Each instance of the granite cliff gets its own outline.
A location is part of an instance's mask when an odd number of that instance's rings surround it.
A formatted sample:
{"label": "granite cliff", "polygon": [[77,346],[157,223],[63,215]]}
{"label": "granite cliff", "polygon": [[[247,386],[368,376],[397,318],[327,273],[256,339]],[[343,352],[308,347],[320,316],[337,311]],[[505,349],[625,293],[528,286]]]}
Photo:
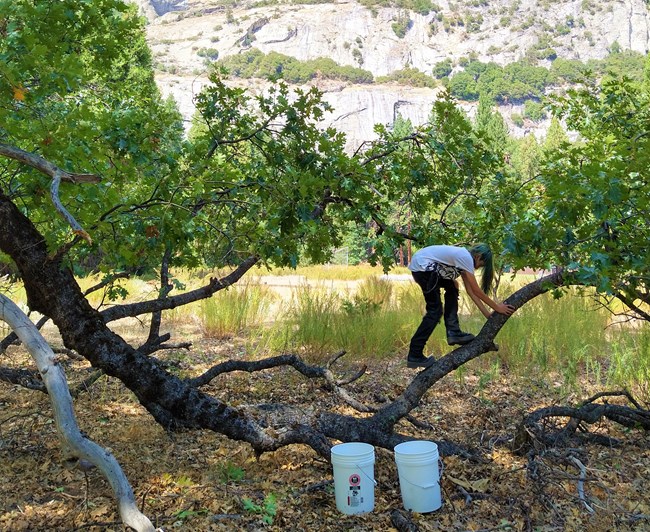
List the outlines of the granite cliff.
{"label": "granite cliff", "polygon": [[[269,2],[227,4],[209,0],[136,0],[148,20],[147,33],[160,72],[158,79],[163,92],[174,95],[186,116],[192,113],[191,95],[205,82],[206,53],[225,57],[253,47],[265,53],[274,51],[303,60],[328,57],[342,65],[350,65],[368,70],[375,76],[383,76],[410,66],[429,74],[437,63],[449,58],[457,65],[460,58],[467,57],[504,64],[518,60],[535,50],[550,49],[558,57],[585,60],[604,58],[613,46],[645,53],[650,49],[650,17],[646,0],[437,0],[426,15],[395,7],[366,6],[354,1],[304,4]],[[351,146],[372,138],[372,123],[392,123],[397,111],[417,124],[427,119],[436,90],[395,85],[350,85],[316,80],[335,109],[327,121],[348,134]],[[515,136],[546,129],[544,123],[517,127],[509,123]],[[500,109],[506,118],[513,112],[521,112],[518,105]],[[264,84],[250,81],[251,86],[261,88]]]}

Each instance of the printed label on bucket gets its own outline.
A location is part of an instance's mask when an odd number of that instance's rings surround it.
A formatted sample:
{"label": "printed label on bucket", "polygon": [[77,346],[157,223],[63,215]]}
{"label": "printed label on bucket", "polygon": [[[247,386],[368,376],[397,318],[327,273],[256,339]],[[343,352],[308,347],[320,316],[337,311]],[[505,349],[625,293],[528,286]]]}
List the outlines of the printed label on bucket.
{"label": "printed label on bucket", "polygon": [[349,485],[348,505],[352,507],[360,506],[363,502],[363,498],[360,494],[361,488],[361,479],[360,475],[356,474],[352,474],[349,478]]}
{"label": "printed label on bucket", "polygon": [[350,493],[348,496],[348,506],[355,507],[360,506],[364,501],[364,497],[360,496],[361,486],[350,486]]}

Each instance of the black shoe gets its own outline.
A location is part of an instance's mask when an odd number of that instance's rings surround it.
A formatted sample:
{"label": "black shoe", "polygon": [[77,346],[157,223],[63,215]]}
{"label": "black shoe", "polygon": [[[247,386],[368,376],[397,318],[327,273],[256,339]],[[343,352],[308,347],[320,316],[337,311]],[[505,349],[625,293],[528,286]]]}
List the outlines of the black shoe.
{"label": "black shoe", "polygon": [[422,355],[417,356],[409,354],[407,358],[407,368],[418,368],[420,367],[427,368],[434,364],[436,360],[434,357],[425,357]]}
{"label": "black shoe", "polygon": [[456,333],[453,333],[447,336],[447,341],[448,345],[464,345],[471,342],[475,338],[474,334],[461,332]]}

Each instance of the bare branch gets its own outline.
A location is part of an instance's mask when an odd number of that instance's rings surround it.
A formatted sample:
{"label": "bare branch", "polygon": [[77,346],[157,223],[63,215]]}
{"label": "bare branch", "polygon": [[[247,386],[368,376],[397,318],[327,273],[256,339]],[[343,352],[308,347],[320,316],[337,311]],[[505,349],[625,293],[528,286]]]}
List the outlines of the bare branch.
{"label": "bare branch", "polygon": [[92,239],[76,220],[62,204],[59,197],[59,188],[62,177],[62,171],[57,170],[52,178],[52,181],[50,191],[51,198],[55,208],[63,217],[73,229],[73,233],[83,238],[90,245],[92,245]]}
{"label": "bare branch", "polygon": [[380,159],[384,158],[396,151],[400,147],[399,144],[403,142],[410,141],[416,141],[421,139],[422,137],[420,133],[414,132],[416,133],[411,134],[399,139],[394,140],[395,145],[384,151],[373,155],[363,160],[360,164],[363,166],[365,166],[374,161]]}
{"label": "bare branch", "polygon": [[477,197],[477,195],[466,192],[460,192],[451,199],[447,204],[440,215],[438,223],[444,226],[447,225],[444,220],[447,210],[452,207],[455,202],[462,196]]}
{"label": "bare branch", "polygon": [[46,392],[46,388],[38,372],[22,369],[17,369],[4,367],[0,367],[0,381],[4,381],[9,383],[18,385],[25,388],[43,392]]}
{"label": "bare branch", "polygon": [[55,353],[64,355],[69,358],[76,361],[85,361],[85,358],[80,355],[74,351],[63,347],[53,347],[52,350]]}
{"label": "bare branch", "polygon": [[132,317],[160,310],[172,309],[181,306],[210,297],[215,293],[235,283],[249,270],[258,262],[259,258],[256,256],[251,256],[243,261],[235,270],[226,276],[220,279],[211,278],[207,285],[191,291],[172,297],[161,299],[159,298],[152,300],[122,305],[117,305],[108,309],[102,310],[101,315],[106,323],[126,317]]}
{"label": "bare branch", "polygon": [[[169,266],[171,258],[171,248],[166,246],[162,259],[160,273],[160,282],[159,299],[165,299],[174,287],[169,280]],[[149,334],[147,339],[144,345],[155,344],[160,344],[163,340],[160,339],[160,328],[162,317],[162,310],[157,310],[152,313]]]}
{"label": "bare branch", "polygon": [[[518,453],[525,452],[538,441],[543,445],[555,446],[564,444],[574,435],[581,423],[594,424],[605,418],[628,428],[638,428],[648,431],[650,430],[650,411],[639,408],[631,408],[626,406],[610,404],[599,404],[588,401],[578,408],[563,406],[553,406],[539,409],[526,416],[518,428],[513,443],[513,450]],[[563,429],[547,432],[540,422],[553,417],[570,418]],[[601,440],[592,438],[596,442],[608,444],[613,440],[608,438]],[[607,396],[606,392],[600,396]],[[625,393],[620,394],[629,397]],[[594,396],[593,401],[598,396]]]}
{"label": "bare branch", "polygon": [[[5,352],[7,348],[11,345],[19,345],[20,343],[19,339],[16,333],[12,330],[0,343],[0,353]],[[49,317],[43,316],[35,325],[38,330],[39,330],[49,321]]]}
{"label": "bare branch", "polygon": [[[329,368],[325,367],[308,365],[299,357],[293,354],[286,354],[255,361],[228,360],[213,367],[200,376],[187,381],[193,387],[203,386],[221,374],[234,371],[245,371],[249,373],[282,366],[291,366],[307,378],[321,378],[326,381],[330,389],[344,401],[358,411],[367,413],[376,411],[376,409],[362,403],[340,386]],[[335,354],[334,360],[340,358],[345,352]]]}
{"label": "bare branch", "polygon": [[93,464],[100,469],[110,484],[117,500],[121,518],[125,525],[129,526],[140,532],[154,532],[155,528],[147,517],[138,510],[132,489],[117,460],[106,450],[84,436],[79,430],[72,406],[72,401],[64,372],[56,362],[55,355],[28,317],[12,301],[0,294],[0,318],[8,323],[15,331],[34,359],[48,391],[60,440],[66,452],[71,452],[77,457]]}
{"label": "bare branch", "polygon": [[641,406],[627,390],[622,390],[620,391],[605,391],[597,393],[589,398],[582,402],[581,406],[588,405],[586,404],[592,403],[599,399],[603,397],[608,397],[619,396],[626,397],[637,409],[641,410],[643,409]]}
{"label": "bare branch", "polygon": [[86,296],[96,291],[100,290],[109,285],[113,283],[115,280],[123,278],[128,278],[132,275],[133,271],[125,271],[110,275],[100,282],[90,287],[82,293]]}
{"label": "bare branch", "polygon": [[213,142],[208,151],[206,155],[206,159],[211,158],[219,146],[224,145],[232,145],[241,143],[252,139],[260,133],[268,128],[269,124],[277,117],[275,115],[270,117],[258,128],[249,134],[240,138],[227,140],[223,139],[213,139]]}
{"label": "bare branch", "polygon": [[584,484],[586,477],[586,468],[582,462],[574,456],[572,456],[568,459],[575,464],[578,469],[580,473],[579,478],[577,482],[577,487],[578,495],[580,499],[589,513],[593,514],[594,512],[593,508],[588,504],[585,498],[584,488]]}
{"label": "bare branch", "polygon": [[0,155],[13,159],[37,170],[53,178],[59,173],[60,179],[74,183],[98,183],[102,180],[99,176],[92,174],[69,173],[62,170],[42,157],[10,145],[4,143],[0,143]]}
{"label": "bare branch", "polygon": [[650,322],[650,314],[637,305],[635,303],[631,298],[620,292],[618,292],[614,295],[621,301],[629,308],[634,312],[635,312],[637,316],[646,321]]}
{"label": "bare branch", "polygon": [[72,397],[74,398],[78,397],[81,393],[88,391],[91,386],[102,376],[105,374],[102,370],[97,370],[93,372],[92,371],[91,375],[76,385],[70,392]]}
{"label": "bare branch", "polygon": [[167,334],[158,339],[161,343],[156,342],[152,343],[146,343],[138,348],[138,352],[146,355],[150,355],[158,351],[167,350],[178,350],[183,349],[188,350],[192,347],[192,342],[181,342],[173,344],[162,343],[171,336]]}

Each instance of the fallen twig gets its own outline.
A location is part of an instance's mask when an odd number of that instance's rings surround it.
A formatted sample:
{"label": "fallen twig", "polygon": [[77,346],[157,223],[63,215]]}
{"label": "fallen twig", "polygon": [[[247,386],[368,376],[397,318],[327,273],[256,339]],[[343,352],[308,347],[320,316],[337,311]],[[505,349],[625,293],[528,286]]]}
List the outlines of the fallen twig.
{"label": "fallen twig", "polygon": [[319,490],[334,484],[334,480],[325,480],[300,489],[298,493],[301,494],[307,493]]}
{"label": "fallen twig", "polygon": [[391,522],[399,532],[418,532],[419,530],[418,526],[413,522],[411,518],[399,509],[394,509],[390,514],[391,518]]}
{"label": "fallen twig", "polygon": [[593,508],[588,504],[585,498],[584,486],[584,482],[586,478],[587,471],[585,465],[578,459],[574,456],[570,456],[569,459],[572,462],[577,466],[580,472],[579,478],[577,482],[577,487],[578,495],[580,499],[583,503],[588,512],[593,514],[595,512]]}

